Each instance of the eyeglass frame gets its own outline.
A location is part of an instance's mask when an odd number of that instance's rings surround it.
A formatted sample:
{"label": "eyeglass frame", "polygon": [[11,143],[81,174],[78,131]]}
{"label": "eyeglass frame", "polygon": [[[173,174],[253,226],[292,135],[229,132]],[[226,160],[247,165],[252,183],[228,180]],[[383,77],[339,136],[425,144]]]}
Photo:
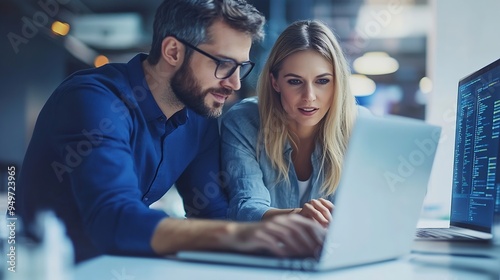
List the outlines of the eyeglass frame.
{"label": "eyeglass frame", "polygon": [[[250,60],[239,63],[233,59],[228,58],[226,59],[221,59],[214,56],[198,48],[182,39],[175,37],[176,39],[188,47],[198,52],[215,61],[217,66],[216,67],[214,73],[214,75],[216,78],[221,80],[226,79],[233,75],[239,65],[241,71],[241,67],[245,65],[251,65],[251,66],[248,71],[244,76],[239,78],[241,80],[245,79],[250,73],[253,69],[255,65],[255,63],[251,61]],[[221,78],[217,76],[217,71],[219,67],[223,62],[230,62],[234,64],[235,66],[231,69],[233,70],[229,71],[227,75]]]}

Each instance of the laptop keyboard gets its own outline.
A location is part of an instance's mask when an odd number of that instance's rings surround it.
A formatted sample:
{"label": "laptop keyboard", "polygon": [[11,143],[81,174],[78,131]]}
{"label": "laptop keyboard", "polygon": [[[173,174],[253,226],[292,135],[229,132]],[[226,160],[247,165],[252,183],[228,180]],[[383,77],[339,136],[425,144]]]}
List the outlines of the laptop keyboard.
{"label": "laptop keyboard", "polygon": [[470,240],[479,239],[479,238],[468,235],[455,232],[452,232],[448,229],[417,229],[416,233],[416,237],[421,239],[450,240]]}

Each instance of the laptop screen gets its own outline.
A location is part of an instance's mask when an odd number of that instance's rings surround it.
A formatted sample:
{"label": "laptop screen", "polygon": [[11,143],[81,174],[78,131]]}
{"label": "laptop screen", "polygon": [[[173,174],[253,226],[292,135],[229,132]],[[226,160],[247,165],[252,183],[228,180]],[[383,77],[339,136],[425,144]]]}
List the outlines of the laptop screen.
{"label": "laptop screen", "polygon": [[495,210],[500,212],[500,166],[498,166],[500,138],[500,58],[494,62],[460,80],[458,87],[458,94],[453,176],[453,182],[450,224],[482,231],[490,232]]}

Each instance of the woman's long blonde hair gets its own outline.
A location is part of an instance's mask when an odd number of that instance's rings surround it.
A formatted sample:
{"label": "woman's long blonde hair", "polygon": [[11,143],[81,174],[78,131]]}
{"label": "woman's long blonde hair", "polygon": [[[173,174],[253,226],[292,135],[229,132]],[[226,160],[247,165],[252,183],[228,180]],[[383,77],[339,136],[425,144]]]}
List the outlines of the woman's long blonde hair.
{"label": "woman's long blonde hair", "polygon": [[325,116],[319,123],[317,138],[322,152],[319,176],[324,176],[324,181],[321,187],[322,195],[327,196],[334,193],[339,183],[344,155],[357,112],[355,99],[351,92],[349,84],[350,69],[334,34],[327,26],[317,20],[305,20],[295,22],[286,28],[278,38],[260,75],[257,88],[259,98],[260,130],[259,140],[263,141],[265,152],[270,159],[274,168],[279,171],[279,180],[288,180],[289,167],[284,158],[284,151],[287,139],[294,145],[294,137],[287,128],[287,115],[283,108],[278,94],[272,86],[270,74],[277,78],[284,60],[293,53],[306,50],[312,50],[317,52],[333,65],[334,83],[334,96],[330,108]]}

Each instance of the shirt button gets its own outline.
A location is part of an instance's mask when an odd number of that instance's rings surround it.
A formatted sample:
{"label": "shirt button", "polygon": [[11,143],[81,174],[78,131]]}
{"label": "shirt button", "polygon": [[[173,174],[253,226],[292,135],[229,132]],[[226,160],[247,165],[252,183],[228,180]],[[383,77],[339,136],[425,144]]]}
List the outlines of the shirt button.
{"label": "shirt button", "polygon": [[144,201],[148,201],[150,199],[146,197],[142,200]]}
{"label": "shirt button", "polygon": [[162,122],[166,122],[164,121],[166,120],[164,116],[161,117],[160,118],[159,116],[158,121]]}

